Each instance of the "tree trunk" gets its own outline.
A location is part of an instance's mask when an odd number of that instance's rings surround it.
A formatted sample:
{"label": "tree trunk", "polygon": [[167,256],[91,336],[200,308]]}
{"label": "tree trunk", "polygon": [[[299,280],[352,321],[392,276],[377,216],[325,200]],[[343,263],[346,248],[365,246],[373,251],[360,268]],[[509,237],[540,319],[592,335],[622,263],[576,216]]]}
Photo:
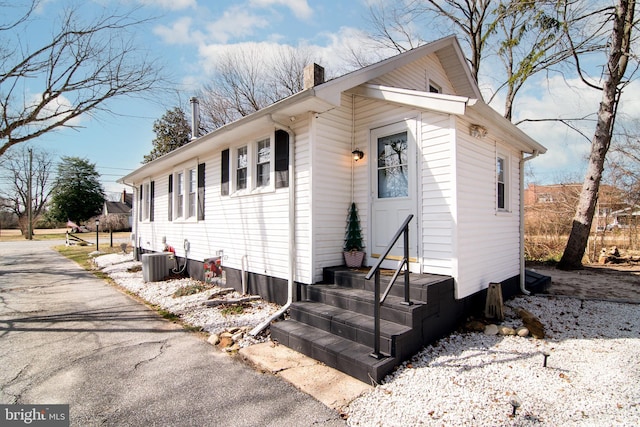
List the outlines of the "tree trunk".
{"label": "tree trunk", "polygon": [[598,193],[606,156],[611,141],[616,112],[620,94],[619,86],[624,76],[627,65],[635,4],[635,0],[619,0],[616,6],[616,12],[614,18],[610,49],[607,66],[607,76],[604,86],[600,105],[595,133],[592,142],[588,166],[579,200],[570,235],[558,268],[567,270],[581,268],[583,258],[587,244],[598,197]]}

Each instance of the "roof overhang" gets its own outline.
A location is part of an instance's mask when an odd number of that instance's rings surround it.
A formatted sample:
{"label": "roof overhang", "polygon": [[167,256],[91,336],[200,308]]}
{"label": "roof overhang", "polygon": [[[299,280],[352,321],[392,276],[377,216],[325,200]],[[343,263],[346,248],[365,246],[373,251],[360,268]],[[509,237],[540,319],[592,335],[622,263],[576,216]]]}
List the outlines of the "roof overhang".
{"label": "roof overhang", "polygon": [[378,85],[368,84],[364,84],[349,91],[348,93],[353,93],[365,97],[394,103],[402,105],[451,114],[461,115],[465,114],[466,108],[469,98],[442,94],[418,91]]}
{"label": "roof overhang", "polygon": [[161,173],[182,163],[190,161],[198,161],[199,158],[207,155],[217,148],[232,141],[237,140],[261,133],[273,128],[277,123],[286,122],[292,117],[310,112],[320,113],[336,107],[315,96],[315,88],[310,88],[260,110],[221,127],[178,148],[142,166],[131,173],[116,181],[122,184],[135,185],[152,176]]}

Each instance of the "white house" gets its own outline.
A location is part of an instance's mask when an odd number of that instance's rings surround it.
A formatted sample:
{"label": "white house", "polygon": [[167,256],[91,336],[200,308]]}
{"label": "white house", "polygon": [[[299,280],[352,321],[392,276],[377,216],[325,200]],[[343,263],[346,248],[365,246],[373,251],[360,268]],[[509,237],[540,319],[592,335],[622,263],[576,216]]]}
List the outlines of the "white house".
{"label": "white house", "polygon": [[[412,273],[444,276],[451,279],[453,300],[460,301],[486,290],[490,282],[515,284],[524,290],[522,202],[524,162],[547,150],[484,103],[455,37],[447,37],[323,83],[320,66],[309,68],[311,84],[300,92],[196,139],[186,145],[143,166],[119,180],[135,190],[133,235],[138,253],[162,251],[165,243],[175,248],[176,254],[183,261],[188,258],[187,272],[201,278],[204,259],[221,255],[228,285],[239,287],[243,281],[250,290],[282,304],[298,301],[301,288],[323,282],[325,268],[343,265],[343,246],[348,206],[354,201],[358,207],[368,265],[374,264],[408,214],[415,215],[409,227],[409,265]],[[403,249],[401,241],[383,265],[394,269]],[[362,152],[363,157],[354,161],[353,152]]]}

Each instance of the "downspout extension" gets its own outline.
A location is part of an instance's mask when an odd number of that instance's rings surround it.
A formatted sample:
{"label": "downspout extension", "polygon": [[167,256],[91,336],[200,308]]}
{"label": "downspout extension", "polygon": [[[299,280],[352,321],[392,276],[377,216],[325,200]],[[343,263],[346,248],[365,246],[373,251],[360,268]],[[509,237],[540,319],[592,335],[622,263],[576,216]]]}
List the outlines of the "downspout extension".
{"label": "downspout extension", "polygon": [[269,114],[269,118],[275,127],[288,133],[289,135],[289,227],[288,231],[289,235],[289,244],[288,281],[288,285],[287,300],[286,304],[270,317],[252,329],[249,333],[251,336],[255,336],[264,330],[271,322],[284,314],[289,308],[293,301],[293,297],[295,285],[294,279],[295,277],[295,256],[296,252],[295,247],[295,155],[294,151],[295,145],[295,133],[290,127],[277,122]]}
{"label": "downspout extension", "polygon": [[520,163],[520,290],[525,295],[530,295],[530,291],[526,290],[525,259],[524,236],[525,231],[524,216],[524,190],[525,192],[524,183],[525,163],[535,158],[539,155],[539,150],[535,150],[529,157],[525,157],[523,151],[522,156],[522,160]]}

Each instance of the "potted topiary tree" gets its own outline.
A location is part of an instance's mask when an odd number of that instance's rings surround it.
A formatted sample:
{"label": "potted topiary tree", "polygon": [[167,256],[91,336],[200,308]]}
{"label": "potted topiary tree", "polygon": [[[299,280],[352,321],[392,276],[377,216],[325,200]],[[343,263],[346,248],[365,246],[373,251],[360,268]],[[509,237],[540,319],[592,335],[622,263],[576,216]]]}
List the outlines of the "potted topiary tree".
{"label": "potted topiary tree", "polygon": [[344,253],[344,257],[347,267],[353,268],[357,268],[361,267],[365,254],[363,251],[364,247],[358,214],[356,204],[352,202],[349,209],[345,236]]}

